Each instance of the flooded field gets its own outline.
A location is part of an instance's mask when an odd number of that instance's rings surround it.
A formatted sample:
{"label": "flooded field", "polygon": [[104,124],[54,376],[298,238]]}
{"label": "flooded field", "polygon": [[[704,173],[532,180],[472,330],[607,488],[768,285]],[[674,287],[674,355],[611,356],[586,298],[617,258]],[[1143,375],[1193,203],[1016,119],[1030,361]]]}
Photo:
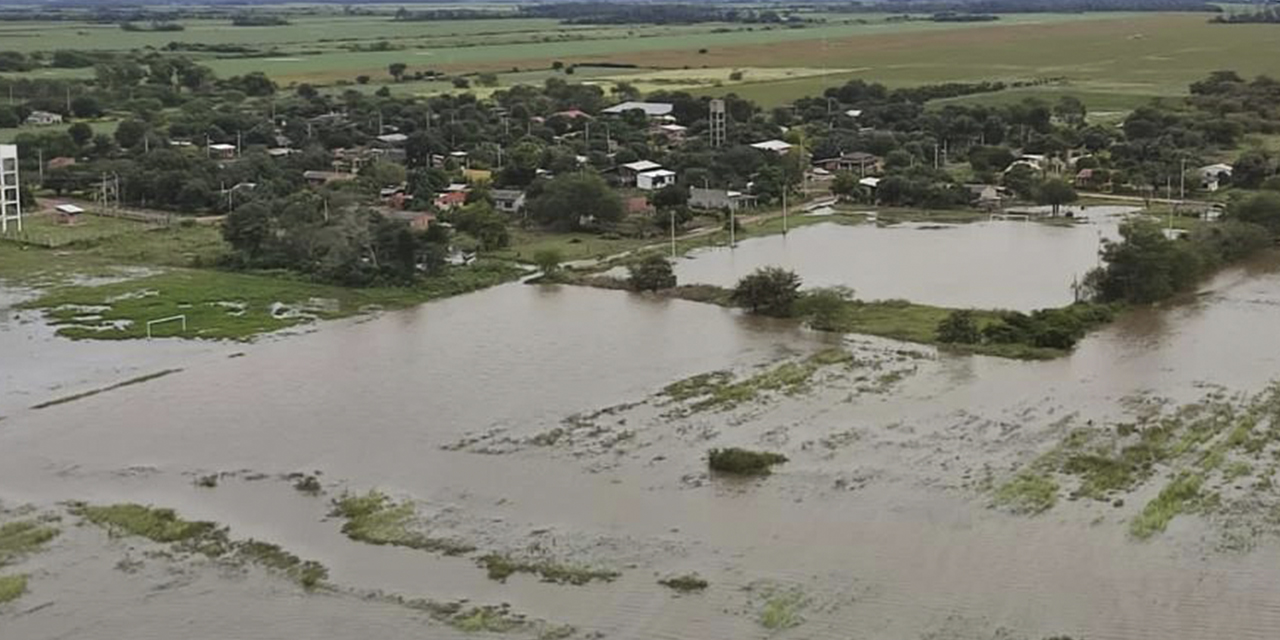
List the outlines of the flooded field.
{"label": "flooded field", "polygon": [[[1106,431],[1203,401],[1211,393],[1257,395],[1280,373],[1280,261],[1273,257],[1220,275],[1190,302],[1130,314],[1086,339],[1071,357],[1039,363],[940,354],[918,346],[852,336],[841,339],[707,305],[586,288],[510,285],[366,319],[323,324],[306,333],[240,345],[171,342],[69,343],[22,314],[0,327],[4,379],[0,461],[0,523],[43,517],[60,531],[44,548],[0,569],[29,575],[26,595],[0,607],[0,636],[18,638],[168,637],[179,628],[195,637],[436,638],[505,636],[527,638],[810,638],[1039,640],[1064,634],[1077,640],[1270,639],[1280,627],[1280,527],[1263,518],[1242,521],[1226,507],[1246,498],[1270,505],[1264,462],[1214,490],[1224,507],[1177,514],[1157,536],[1135,540],[1130,525],[1183,468],[1172,458],[1105,500],[1072,495],[1065,485],[1053,507],[1031,516],[999,505],[1000,488],[1082,430]],[[924,253],[937,234],[981,233],[1016,256],[1043,235],[1068,266],[1096,248],[1097,230],[993,222],[961,231],[816,226],[797,230],[784,240],[809,284],[843,282],[867,297],[890,279],[843,280],[845,266],[824,271],[817,247],[839,232],[845,252],[888,233]],[[290,580],[279,564],[141,538],[87,523],[63,502],[148,504],[175,509],[179,517],[225,524],[231,545],[264,540],[327,569],[322,587],[309,590]],[[903,286],[883,295],[937,303],[1024,308],[1062,302],[1034,288],[1071,273],[1045,267],[1036,281],[989,293],[978,272],[921,286],[938,262],[911,270],[902,257],[890,257]],[[736,446],[780,452],[789,459],[766,477],[742,480],[707,473],[707,450]],[[681,264],[682,278],[748,268],[712,252]],[[176,373],[40,409],[49,400],[169,368]],[[386,495],[377,509],[344,513],[333,501],[371,496]],[[706,588],[680,592],[658,581],[693,574]],[[742,244],[733,258],[775,249]],[[1039,270],[1013,263],[1010,274]]]}
{"label": "flooded field", "polygon": [[720,248],[697,250],[676,264],[679,282],[729,286],[758,267],[780,265],[799,273],[808,287],[842,285],[853,288],[859,298],[870,300],[899,298],[937,306],[1011,309],[1025,311],[1068,304],[1073,301],[1072,283],[1097,265],[1101,239],[1117,237],[1117,215],[1129,210],[1122,207],[1087,207],[1084,214],[1091,222],[1064,227],[1020,221],[1000,221],[955,225],[902,224],[893,226],[822,224],[800,227],[786,234],[743,240],[736,249]]}

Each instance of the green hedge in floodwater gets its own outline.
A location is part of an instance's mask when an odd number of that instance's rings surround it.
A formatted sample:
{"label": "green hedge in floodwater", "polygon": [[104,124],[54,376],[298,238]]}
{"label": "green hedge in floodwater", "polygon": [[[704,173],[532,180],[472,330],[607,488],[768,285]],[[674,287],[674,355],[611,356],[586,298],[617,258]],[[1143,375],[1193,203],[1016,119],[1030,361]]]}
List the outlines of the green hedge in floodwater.
{"label": "green hedge in floodwater", "polygon": [[713,449],[708,452],[708,459],[709,467],[714,471],[727,474],[753,476],[768,476],[771,472],[771,467],[788,461],[787,457],[781,454],[770,452],[759,452],[733,447],[735,448]]}

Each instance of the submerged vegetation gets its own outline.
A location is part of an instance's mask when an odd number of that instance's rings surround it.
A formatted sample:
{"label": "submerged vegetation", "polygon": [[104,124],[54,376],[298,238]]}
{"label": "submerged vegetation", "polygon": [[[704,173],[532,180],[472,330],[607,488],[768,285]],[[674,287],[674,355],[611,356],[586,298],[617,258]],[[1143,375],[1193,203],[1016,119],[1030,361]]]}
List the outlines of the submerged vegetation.
{"label": "submerged vegetation", "polygon": [[0,604],[4,604],[20,597],[26,592],[28,579],[27,575],[0,575]]}
{"label": "submerged vegetation", "polygon": [[399,546],[447,555],[463,555],[474,551],[475,547],[463,542],[446,539],[434,538],[415,530],[417,522],[416,510],[411,502],[398,503],[386,495],[376,491],[371,491],[363,495],[347,494],[334,500],[331,515],[345,520],[341,531],[351,539],[369,544]]}
{"label": "submerged vegetation", "polygon": [[709,586],[709,582],[696,574],[687,574],[664,579],[658,581],[658,584],[662,585],[679,592],[685,593],[706,590]]}
{"label": "submerged vegetation", "polygon": [[559,584],[584,585],[594,581],[611,582],[622,574],[616,571],[562,563],[547,559],[520,559],[507,554],[490,553],[479,558],[480,565],[485,568],[490,579],[502,582],[515,573],[527,573],[537,575],[544,582]]}
{"label": "submerged vegetation", "polygon": [[504,264],[486,264],[453,271],[422,280],[411,286],[356,289],[317,283],[279,275],[270,276],[206,270],[175,270],[107,285],[59,287],[21,306],[43,311],[62,336],[80,339],[130,339],[147,337],[147,321],[185,315],[185,325],[174,321],[153,326],[152,336],[244,340],[265,332],[287,328],[319,319],[343,318],[377,308],[397,308],[487,287],[513,278],[519,270]]}
{"label": "submerged vegetation", "polygon": [[808,604],[808,600],[802,591],[796,590],[770,594],[760,611],[758,620],[761,626],[772,631],[778,631],[793,628],[803,623],[804,619],[801,613]]}
{"label": "submerged vegetation", "polygon": [[1280,507],[1280,494],[1275,491],[1276,456],[1280,456],[1280,383],[1252,397],[1231,398],[1214,391],[1198,402],[1167,409],[1155,402],[1136,402],[1136,420],[1111,425],[1068,428],[1059,442],[994,489],[994,503],[1016,513],[1037,514],[1053,508],[1061,498],[1096,501],[1122,509],[1129,496],[1160,476],[1169,478],[1168,483],[1130,519],[1129,533],[1136,539],[1148,539],[1164,531],[1177,515],[1197,512],[1212,515],[1223,529],[1224,545],[1233,548],[1251,544],[1248,538],[1269,530],[1280,535],[1280,530],[1268,515]]}
{"label": "submerged vegetation", "polygon": [[[0,571],[28,555],[39,552],[54,538],[59,534],[59,530],[45,521],[29,519],[9,522],[0,526]],[[0,605],[15,600],[23,595],[26,591],[29,578],[24,573],[15,575],[0,575]]]}
{"label": "submerged vegetation", "polygon": [[726,410],[756,399],[762,394],[771,392],[792,395],[803,393],[808,389],[815,376],[825,369],[838,366],[853,367],[856,363],[852,354],[842,349],[834,348],[818,352],[802,360],[784,362],[760,372],[738,380],[729,371],[718,371],[696,375],[670,384],[663,389],[662,394],[673,402],[683,404],[682,411],[686,413]]}
{"label": "submerged vegetation", "polygon": [[788,458],[781,454],[770,452],[760,452],[733,447],[735,448],[713,449],[708,452],[708,464],[711,470],[719,473],[748,476],[770,476],[772,467],[787,462]]}
{"label": "submerged vegetation", "polygon": [[113,536],[134,536],[169,545],[172,550],[182,553],[193,553],[236,565],[253,564],[280,574],[308,590],[319,588],[328,575],[327,569],[316,561],[305,561],[275,544],[252,540],[235,540],[230,537],[227,528],[205,521],[191,521],[181,518],[174,510],[128,503],[103,506],[98,506],[76,503],[71,506],[72,513],[95,525],[104,528]]}

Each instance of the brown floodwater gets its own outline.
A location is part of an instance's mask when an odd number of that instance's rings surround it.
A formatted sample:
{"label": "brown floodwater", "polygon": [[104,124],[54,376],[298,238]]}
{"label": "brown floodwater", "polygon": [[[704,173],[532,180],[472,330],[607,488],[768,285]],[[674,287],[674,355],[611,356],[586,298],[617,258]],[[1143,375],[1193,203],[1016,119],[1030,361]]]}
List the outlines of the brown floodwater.
{"label": "brown floodwater", "polygon": [[1025,221],[995,221],[955,225],[898,224],[893,226],[816,224],[798,228],[785,235],[773,235],[741,241],[736,248],[719,247],[695,250],[675,264],[679,282],[732,286],[738,279],[760,267],[779,266],[798,272],[807,287],[842,285],[853,288],[859,298],[870,300],[901,298],[924,304],[966,308],[999,308],[1025,311],[1068,304],[1074,300],[1072,284],[1097,265],[1101,240],[1117,236],[1117,216],[1131,210],[1121,207],[1087,207],[1081,216],[1084,221],[1071,226],[1057,226]]}
{"label": "brown floodwater", "polygon": [[[1034,363],[927,354],[887,393],[855,393],[837,384],[739,410],[672,417],[653,406],[623,407],[606,419],[636,432],[631,444],[611,451],[524,446],[482,454],[450,445],[475,434],[500,433],[519,439],[554,429],[568,415],[642,400],[676,379],[718,369],[743,370],[839,344],[840,339],[716,307],[603,290],[511,284],[378,317],[321,324],[315,331],[239,346],[174,342],[69,343],[23,315],[0,328],[5,420],[0,420],[0,503],[51,507],[64,500],[149,502],[229,525],[234,536],[269,540],[326,565],[348,595],[307,595],[282,580],[149,561],[136,575],[113,568],[132,544],[72,526],[50,550],[18,566],[32,576],[31,593],[0,613],[0,637],[26,638],[187,637],[433,638],[463,636],[412,611],[357,597],[368,592],[512,605],[515,610],[616,638],[769,637],[756,621],[766,588],[801,590],[805,622],[782,638],[1039,638],[1060,634],[1097,640],[1275,638],[1280,631],[1280,549],[1266,538],[1250,553],[1221,554],[1203,546],[1208,527],[1196,517],[1177,517],[1166,534],[1142,544],[1124,533],[1129,510],[1071,502],[1035,519],[1001,513],[965,483],[985,465],[1003,468],[1035,451],[1065,414],[1098,420],[1122,414],[1124,397],[1140,392],[1193,401],[1209,383],[1254,392],[1280,374],[1280,261],[1273,256],[1215,278],[1199,295],[1175,305],[1131,314],[1091,336],[1069,358]],[[472,560],[356,543],[343,538],[323,499],[301,496],[284,482],[240,474],[209,490],[192,486],[193,475],[221,471],[275,473],[320,470],[329,494],[375,488],[418,501],[434,527],[463,535],[483,549],[517,550],[536,544],[623,570],[618,582],[580,587],[549,585],[518,575],[504,584],[488,580]],[[735,445],[780,449],[793,460],[764,482],[734,483],[704,477],[702,455],[708,447]],[[177,374],[41,410],[31,404],[174,366]],[[659,576],[697,570],[713,584],[703,595],[677,597],[654,583]],[[888,341],[853,337],[842,344],[869,362],[900,346]],[[854,435],[830,452],[810,444],[841,432]],[[975,226],[1003,237],[1009,226]]]}

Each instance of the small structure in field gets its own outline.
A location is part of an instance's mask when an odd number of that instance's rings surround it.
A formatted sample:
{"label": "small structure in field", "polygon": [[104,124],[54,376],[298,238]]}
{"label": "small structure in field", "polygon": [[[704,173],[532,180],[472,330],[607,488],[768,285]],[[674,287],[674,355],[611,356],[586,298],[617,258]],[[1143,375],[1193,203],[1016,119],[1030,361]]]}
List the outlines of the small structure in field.
{"label": "small structure in field", "polygon": [[54,207],[57,217],[58,224],[73,225],[78,223],[80,215],[86,212],[84,209],[74,204],[59,204]]}

